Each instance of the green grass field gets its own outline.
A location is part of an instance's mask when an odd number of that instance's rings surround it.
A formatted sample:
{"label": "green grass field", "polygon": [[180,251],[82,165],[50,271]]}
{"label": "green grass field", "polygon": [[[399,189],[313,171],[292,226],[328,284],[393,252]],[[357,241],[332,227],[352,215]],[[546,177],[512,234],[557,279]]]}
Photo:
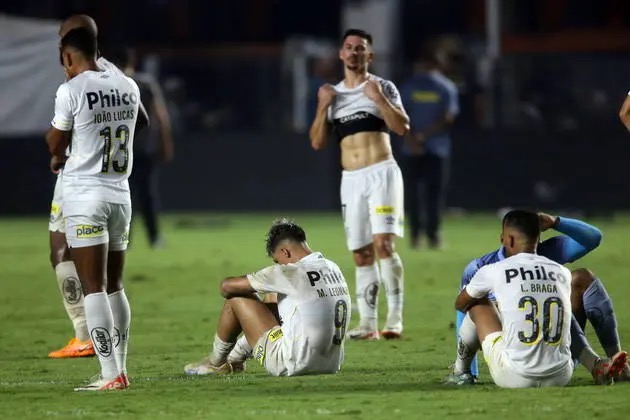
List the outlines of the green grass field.
{"label": "green grass field", "polygon": [[[517,390],[501,390],[492,385],[484,365],[482,373],[483,385],[472,388],[449,388],[440,383],[454,357],[453,303],[463,268],[470,259],[497,247],[499,220],[492,216],[473,216],[445,221],[445,251],[411,251],[403,240],[397,245],[406,267],[405,336],[400,341],[347,342],[346,361],[340,374],[320,377],[272,378],[251,361],[247,373],[230,377],[185,377],[182,365],[200,358],[208,351],[221,304],[217,283],[225,276],[243,274],[269,264],[264,252],[264,234],[274,215],[218,215],[167,216],[164,221],[166,248],[154,251],[148,248],[140,229],[135,230],[137,240],[128,254],[126,288],[133,310],[129,364],[132,387],[128,391],[96,394],[73,393],[72,389],[99,371],[97,359],[48,360],[47,353],[65,343],[72,334],[48,259],[47,219],[0,219],[0,418],[73,418],[77,417],[192,418],[460,418],[579,418],[630,418],[629,383],[597,388],[584,368],[579,366],[569,388]],[[600,274],[616,304],[622,340],[630,342],[630,308],[627,303],[630,280],[630,218],[623,216],[607,221],[591,220],[604,231],[604,241],[598,250],[578,262]],[[323,252],[342,267],[353,290],[354,272],[350,254],[346,251],[340,216],[296,214],[295,219],[305,227],[312,247]],[[381,295],[381,319],[385,313],[384,299]],[[594,335],[589,329],[589,337],[600,351]]]}

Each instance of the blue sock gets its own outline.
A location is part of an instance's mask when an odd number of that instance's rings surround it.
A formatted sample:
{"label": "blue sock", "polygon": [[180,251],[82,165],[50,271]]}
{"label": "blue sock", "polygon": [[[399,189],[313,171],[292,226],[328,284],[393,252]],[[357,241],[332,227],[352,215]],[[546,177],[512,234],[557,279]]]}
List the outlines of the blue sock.
{"label": "blue sock", "polygon": [[[457,311],[456,314],[456,341],[459,337],[459,329],[464,318],[466,314],[459,311]],[[478,377],[479,375],[477,359],[476,355],[472,361],[470,370],[472,375]]]}
{"label": "blue sock", "polygon": [[599,278],[595,278],[583,295],[583,305],[587,318],[594,328],[597,336],[604,350],[609,358],[620,350],[620,343],[617,328],[617,321],[614,312],[612,302],[607,292]]}

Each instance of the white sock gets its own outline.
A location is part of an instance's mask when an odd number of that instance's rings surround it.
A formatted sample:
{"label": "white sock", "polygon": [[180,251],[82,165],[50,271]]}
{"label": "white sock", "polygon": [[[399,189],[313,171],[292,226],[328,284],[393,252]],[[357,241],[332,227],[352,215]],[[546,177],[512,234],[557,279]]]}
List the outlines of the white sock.
{"label": "white sock", "polygon": [[114,351],[120,373],[127,373],[127,355],[129,336],[129,330],[131,318],[131,312],[129,302],[123,289],[108,295],[108,298],[113,317],[114,333],[112,339],[113,339]]}
{"label": "white sock", "polygon": [[457,375],[471,372],[471,367],[472,361],[481,347],[479,341],[477,334],[476,327],[469,314],[466,314],[462,321],[459,331],[457,347],[457,357],[456,359],[453,373]]}
{"label": "white sock", "polygon": [[91,338],[93,342],[95,351],[101,365],[101,376],[106,379],[112,379],[118,376],[119,372],[112,344],[113,318],[112,313],[107,296],[105,292],[91,293],[84,298],[86,319]]}
{"label": "white sock", "polygon": [[87,326],[84,307],[84,299],[81,284],[73,261],[66,261],[58,264],[55,268],[55,272],[59,289],[63,299],[63,303],[68,316],[72,323],[75,331],[75,337],[81,341],[85,341],[90,339]]}
{"label": "white sock", "polygon": [[593,350],[593,349],[589,347],[585,347],[581,352],[578,358],[579,362],[590,372],[592,372],[594,368],[596,363],[600,358]]}
{"label": "white sock", "polygon": [[252,348],[249,344],[244,334],[239,337],[236,344],[227,357],[227,361],[231,363],[241,363],[251,356]]}
{"label": "white sock", "polygon": [[211,363],[215,366],[221,366],[227,361],[227,357],[235,346],[236,343],[232,343],[226,342],[222,340],[215,334],[212,352],[210,358]]}
{"label": "white sock", "polygon": [[379,272],[376,263],[369,266],[356,267],[356,295],[357,305],[360,317],[360,326],[366,329],[373,331],[377,331],[377,321],[378,313],[377,309],[379,284]]}
{"label": "white sock", "polygon": [[404,284],[404,271],[401,259],[397,253],[393,253],[391,257],[380,260],[380,267],[381,279],[385,288],[388,306],[388,315],[385,329],[398,332],[402,332],[402,316],[403,306]]}

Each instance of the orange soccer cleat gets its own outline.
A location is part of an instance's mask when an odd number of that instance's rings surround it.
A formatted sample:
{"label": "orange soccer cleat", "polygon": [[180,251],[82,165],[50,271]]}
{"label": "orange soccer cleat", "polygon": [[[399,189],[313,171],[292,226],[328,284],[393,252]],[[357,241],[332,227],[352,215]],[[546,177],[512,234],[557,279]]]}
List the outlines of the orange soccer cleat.
{"label": "orange soccer cleat", "polygon": [[91,340],[80,341],[75,337],[69,341],[67,345],[60,349],[49,353],[48,357],[53,358],[64,358],[87,357],[94,356],[95,354],[94,348]]}

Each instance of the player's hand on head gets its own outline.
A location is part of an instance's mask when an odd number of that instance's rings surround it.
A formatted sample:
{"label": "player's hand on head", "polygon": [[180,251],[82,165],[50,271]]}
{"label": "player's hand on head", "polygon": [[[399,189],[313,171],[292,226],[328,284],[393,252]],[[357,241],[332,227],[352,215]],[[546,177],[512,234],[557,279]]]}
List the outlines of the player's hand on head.
{"label": "player's hand on head", "polygon": [[317,96],[319,103],[323,106],[327,106],[331,105],[337,93],[333,86],[329,84],[324,84],[319,88]]}
{"label": "player's hand on head", "polygon": [[58,156],[53,156],[51,157],[50,166],[51,172],[54,174],[58,174],[60,169],[64,166],[65,162],[65,158],[62,158]]}
{"label": "player's hand on head", "polygon": [[371,78],[366,81],[364,88],[364,92],[367,97],[371,100],[378,103],[384,98],[382,87],[379,81]]}
{"label": "player's hand on head", "polygon": [[551,228],[556,224],[557,220],[557,216],[553,216],[542,212],[539,212],[538,214],[540,222],[541,232],[543,232]]}

